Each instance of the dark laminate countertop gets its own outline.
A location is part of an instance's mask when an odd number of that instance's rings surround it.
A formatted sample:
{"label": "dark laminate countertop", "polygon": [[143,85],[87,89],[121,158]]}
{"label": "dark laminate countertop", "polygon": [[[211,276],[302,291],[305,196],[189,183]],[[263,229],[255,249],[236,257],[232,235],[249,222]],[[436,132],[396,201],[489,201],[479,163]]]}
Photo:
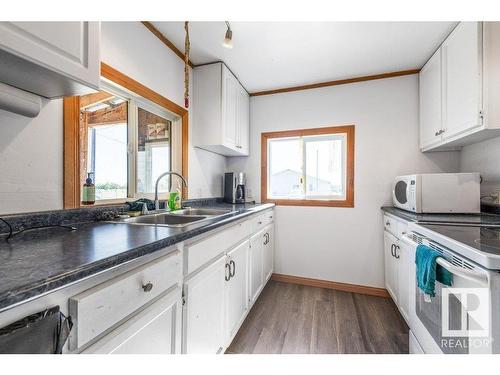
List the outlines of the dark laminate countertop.
{"label": "dark laminate countertop", "polygon": [[273,207],[272,204],[234,206],[217,202],[212,208],[230,208],[232,213],[200,223],[194,223],[183,228],[179,228],[106,222],[90,222],[73,224],[78,230],[72,231],[58,227],[33,230],[21,233],[7,242],[4,235],[0,237],[0,311],[8,307],[112,267],[194,237],[242,218]]}
{"label": "dark laminate countertop", "polygon": [[405,220],[413,222],[430,222],[437,223],[441,222],[450,223],[460,223],[483,224],[496,224],[500,223],[500,215],[491,214],[489,213],[467,214],[419,214],[407,211],[394,207],[387,206],[380,208],[385,212]]}

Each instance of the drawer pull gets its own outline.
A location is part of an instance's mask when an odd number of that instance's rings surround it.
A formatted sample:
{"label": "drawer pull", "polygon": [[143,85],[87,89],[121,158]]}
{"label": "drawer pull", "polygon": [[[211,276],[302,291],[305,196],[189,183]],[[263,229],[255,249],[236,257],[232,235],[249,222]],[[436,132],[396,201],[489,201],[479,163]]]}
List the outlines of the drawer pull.
{"label": "drawer pull", "polygon": [[259,221],[258,224],[261,225],[262,223],[262,221]]}
{"label": "drawer pull", "polygon": [[388,221],[387,220],[385,224],[388,226],[390,226],[390,222]]}
{"label": "drawer pull", "polygon": [[146,283],[148,284],[142,285],[142,287],[145,293],[146,292],[150,292],[153,288],[153,284],[150,282]]}

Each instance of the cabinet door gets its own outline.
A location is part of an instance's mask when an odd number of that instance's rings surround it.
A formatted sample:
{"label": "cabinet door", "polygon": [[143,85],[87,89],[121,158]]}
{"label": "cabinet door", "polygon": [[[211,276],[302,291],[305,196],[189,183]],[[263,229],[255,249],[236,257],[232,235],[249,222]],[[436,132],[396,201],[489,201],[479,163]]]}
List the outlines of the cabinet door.
{"label": "cabinet door", "polygon": [[390,294],[393,299],[397,305],[397,295],[398,297],[397,288],[397,274],[396,259],[394,256],[394,252],[398,242],[396,237],[384,230],[384,252],[385,274],[385,285],[387,290]]}
{"label": "cabinet door", "polygon": [[264,281],[269,280],[273,272],[274,250],[274,225],[271,224],[265,228],[263,235],[263,263]]}
{"label": "cabinet door", "polygon": [[436,52],[420,71],[419,78],[420,112],[420,148],[423,149],[440,142],[442,138],[440,132],[442,128],[442,85],[441,62],[441,49],[438,49]]}
{"label": "cabinet door", "polygon": [[225,66],[222,67],[222,78],[223,82],[222,87],[222,98],[223,114],[222,129],[224,146],[228,147],[235,150],[239,150],[236,148],[238,141],[238,132],[237,128],[238,118],[238,88],[239,84],[237,80]]}
{"label": "cabinet door", "polygon": [[147,308],[128,320],[103,338],[85,350],[82,354],[174,354],[180,352],[180,333],[181,313],[182,309],[181,302],[181,292],[180,288],[159,299]]}
{"label": "cabinet door", "polygon": [[239,328],[244,318],[249,306],[248,295],[248,259],[249,241],[247,240],[228,253],[227,260],[230,266],[230,279],[226,282],[227,326],[227,341],[231,340],[234,336]]}
{"label": "cabinet door", "polygon": [[249,299],[251,304],[254,303],[263,287],[263,244],[262,240],[264,231],[261,231],[251,237],[250,242],[250,249],[249,264],[250,272]]}
{"label": "cabinet door", "polygon": [[236,146],[242,155],[249,155],[249,96],[245,89],[239,84],[238,97],[238,125],[237,123],[238,139],[237,146]]}
{"label": "cabinet door", "polygon": [[[0,68],[1,81],[40,95],[52,98],[67,95],[77,94],[79,90],[78,83],[98,90],[100,77],[100,22],[0,22],[0,49],[9,53],[11,57],[1,52],[0,57],[8,69]],[[64,81],[61,77],[68,77],[72,82]],[[20,58],[17,62],[12,56]]]}
{"label": "cabinet door", "polygon": [[442,45],[444,100],[443,114],[444,120],[444,130],[443,137],[447,139],[468,130],[481,125],[480,113],[481,67],[481,23],[475,22],[461,22]]}
{"label": "cabinet door", "polygon": [[185,283],[185,299],[186,303],[184,307],[184,341],[183,345],[185,353],[216,353],[222,351],[225,339],[224,329],[225,313],[225,292],[226,258],[225,256],[220,259],[206,268]]}
{"label": "cabinet door", "polygon": [[403,241],[399,241],[396,247],[396,261],[398,269],[397,271],[398,299],[398,306],[401,313],[406,321],[409,322],[409,318],[410,288],[409,284],[410,282],[410,273],[411,263],[413,260],[410,253],[409,245],[405,244]]}

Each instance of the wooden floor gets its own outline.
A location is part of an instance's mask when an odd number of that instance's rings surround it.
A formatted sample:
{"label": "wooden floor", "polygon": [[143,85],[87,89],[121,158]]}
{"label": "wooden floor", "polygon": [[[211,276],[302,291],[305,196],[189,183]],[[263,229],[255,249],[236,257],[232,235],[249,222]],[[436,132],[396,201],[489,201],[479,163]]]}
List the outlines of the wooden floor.
{"label": "wooden floor", "polygon": [[278,282],[270,280],[254,305],[226,353],[290,353],[408,353],[408,328],[391,299],[313,287]]}

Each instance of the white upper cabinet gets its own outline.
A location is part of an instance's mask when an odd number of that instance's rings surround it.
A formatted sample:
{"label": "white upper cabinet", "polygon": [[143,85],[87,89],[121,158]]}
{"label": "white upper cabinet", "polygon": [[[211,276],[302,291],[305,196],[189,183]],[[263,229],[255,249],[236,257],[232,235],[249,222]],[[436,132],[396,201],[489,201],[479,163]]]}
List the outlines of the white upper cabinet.
{"label": "white upper cabinet", "polygon": [[500,80],[500,22],[460,22],[420,72],[420,144],[422,151],[456,149],[462,146],[500,135],[500,107],[496,104],[500,98],[500,91],[498,87]]}
{"label": "white upper cabinet", "polygon": [[52,98],[82,94],[98,89],[100,77],[100,22],[0,22],[0,81],[10,85],[48,98]]}
{"label": "white upper cabinet", "polygon": [[436,52],[422,69],[420,72],[419,82],[420,96],[420,147],[423,149],[439,143],[442,138],[440,133],[442,126],[442,107],[441,103],[442,99],[441,74],[441,48]]}
{"label": "white upper cabinet", "polygon": [[480,98],[481,74],[480,59],[481,25],[476,22],[465,22],[459,24],[443,44],[441,48],[442,52],[443,73],[443,137],[446,139],[481,125],[482,121],[480,114]]}
{"label": "white upper cabinet", "polygon": [[194,67],[194,111],[193,144],[197,147],[228,156],[244,156],[249,154],[249,95],[236,78],[222,62]]}

